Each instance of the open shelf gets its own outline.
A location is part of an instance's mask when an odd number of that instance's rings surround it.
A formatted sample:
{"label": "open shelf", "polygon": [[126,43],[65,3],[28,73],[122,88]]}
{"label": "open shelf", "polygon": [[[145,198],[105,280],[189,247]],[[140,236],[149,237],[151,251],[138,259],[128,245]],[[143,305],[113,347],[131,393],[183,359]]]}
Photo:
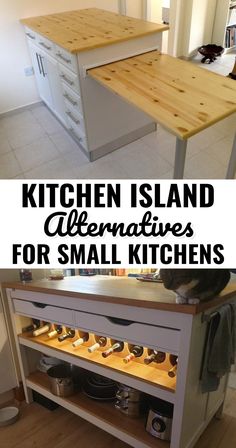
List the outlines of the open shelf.
{"label": "open shelf", "polygon": [[145,429],[145,417],[131,418],[124,415],[114,407],[114,402],[101,402],[90,399],[81,392],[76,393],[70,397],[64,398],[56,396],[51,393],[49,380],[46,373],[38,372],[34,372],[29,375],[26,380],[27,386],[57,403],[70,411],[112,434],[122,440],[133,445],[137,448],[169,448],[169,444],[148,434]]}
{"label": "open shelf", "polygon": [[[140,383],[138,388],[151,395],[158,396],[170,402],[174,403],[175,399],[176,378],[170,378],[167,373],[168,367],[165,370],[156,364],[154,366],[150,365],[145,365],[139,362],[133,362],[127,365],[123,363],[122,359],[124,355],[118,353],[106,359],[101,356],[101,350],[90,354],[87,346],[81,346],[77,349],[73,348],[72,343],[65,341],[61,343],[56,340],[48,340],[47,336],[43,335],[36,337],[26,334],[19,335],[19,343],[42,352],[68,361],[91,371],[99,371],[95,366],[99,368],[100,374],[113,378],[114,380],[128,384],[126,379],[129,377],[135,378]],[[144,387],[146,383],[147,387]]]}

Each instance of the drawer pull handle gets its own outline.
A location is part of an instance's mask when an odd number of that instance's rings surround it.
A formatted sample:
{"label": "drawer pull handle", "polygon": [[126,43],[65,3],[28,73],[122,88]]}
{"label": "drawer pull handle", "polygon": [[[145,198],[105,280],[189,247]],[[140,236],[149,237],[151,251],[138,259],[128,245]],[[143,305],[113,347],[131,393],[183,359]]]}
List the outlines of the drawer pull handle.
{"label": "drawer pull handle", "polygon": [[39,44],[43,47],[48,50],[51,50],[52,47],[47,45],[43,42],[39,42]]}
{"label": "drawer pull handle", "polygon": [[74,82],[72,81],[68,78],[67,77],[64,73],[63,75],[62,73],[61,78],[70,85],[74,85]]}
{"label": "drawer pull handle", "polygon": [[65,57],[59,52],[57,52],[56,55],[57,56],[65,62],[69,64],[71,64],[71,60]]}
{"label": "drawer pull handle", "polygon": [[112,323],[117,325],[128,326],[133,324],[135,322],[131,321],[124,319],[118,318],[107,316],[105,317]]}
{"label": "drawer pull handle", "polygon": [[43,309],[47,307],[47,305],[42,303],[34,302],[32,302],[33,306],[37,307],[35,308],[39,308]]}
{"label": "drawer pull handle", "polygon": [[74,123],[78,125],[79,123],[80,125],[80,120],[76,119],[70,111],[66,111],[66,113]]}
{"label": "drawer pull handle", "polygon": [[26,35],[31,39],[35,40],[37,38],[35,36],[28,32],[26,32]]}
{"label": "drawer pull handle", "polygon": [[78,105],[78,102],[74,100],[66,93],[62,95],[74,106]]}
{"label": "drawer pull handle", "polygon": [[74,134],[76,138],[79,142],[83,142],[83,138],[82,137],[78,137],[78,135],[77,135],[75,130],[71,127],[68,129]]}

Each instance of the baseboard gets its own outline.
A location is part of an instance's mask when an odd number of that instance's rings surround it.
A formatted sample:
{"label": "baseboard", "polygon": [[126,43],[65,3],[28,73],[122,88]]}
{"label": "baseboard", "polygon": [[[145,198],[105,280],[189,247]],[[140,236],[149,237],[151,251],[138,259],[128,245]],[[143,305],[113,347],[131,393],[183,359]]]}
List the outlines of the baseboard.
{"label": "baseboard", "polygon": [[5,112],[0,113],[0,118],[1,118],[14,115],[18,113],[20,113],[30,109],[35,108],[44,103],[41,100],[39,101],[22,106],[19,107]]}
{"label": "baseboard", "polygon": [[141,128],[131,132],[117,139],[98,148],[93,151],[90,152],[90,161],[94,161],[130,143],[135,141],[156,130],[156,123],[149,123]]}

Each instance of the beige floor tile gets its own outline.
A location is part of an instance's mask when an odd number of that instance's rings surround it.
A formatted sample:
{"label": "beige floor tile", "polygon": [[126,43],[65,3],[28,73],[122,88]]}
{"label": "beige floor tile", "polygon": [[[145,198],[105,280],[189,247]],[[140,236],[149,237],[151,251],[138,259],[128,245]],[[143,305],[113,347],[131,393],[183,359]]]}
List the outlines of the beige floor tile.
{"label": "beige floor tile", "polygon": [[224,179],[226,174],[226,170],[224,166],[217,160],[207,153],[202,151],[194,156],[186,161],[185,172],[185,178],[194,179]]}
{"label": "beige floor tile", "polygon": [[5,130],[0,129],[0,154],[5,154],[11,151],[12,150],[8,140],[4,131]]}
{"label": "beige floor tile", "polygon": [[27,127],[31,127],[32,125],[37,124],[37,121],[32,114],[31,110],[29,108],[29,110],[17,112],[17,110],[11,114],[7,115],[0,119],[0,123],[2,128],[10,132],[14,129],[19,129]]}
{"label": "beige floor tile", "polygon": [[44,163],[37,167],[31,170],[25,172],[24,175],[26,179],[70,179],[75,178],[74,172],[73,172],[71,168],[69,168],[62,157],[59,158],[45,163]]}
{"label": "beige floor tile", "polygon": [[50,135],[50,138],[56,146],[60,153],[63,154],[67,154],[73,151],[75,151],[82,152],[79,147],[78,145],[68,133],[61,127],[61,129],[59,132],[55,133],[52,135]]}
{"label": "beige floor tile", "polygon": [[45,138],[37,139],[35,142],[15,150],[15,155],[22,169],[21,171],[26,172],[30,170],[38,167],[42,164],[50,161],[59,157],[59,153],[55,146],[48,137],[43,137]]}
{"label": "beige floor tile", "polygon": [[13,126],[11,130],[7,130],[7,137],[12,148],[12,149],[16,149],[35,142],[36,141],[37,141],[44,136],[45,136],[45,132],[41,126],[37,123],[32,123],[31,125],[27,124],[23,125],[19,127],[15,127]]}
{"label": "beige floor tile", "polygon": [[60,123],[58,121],[48,109],[43,105],[39,105],[39,106],[32,109],[32,114],[48,135],[53,135],[53,134],[61,131],[62,127]]}
{"label": "beige floor tile", "polygon": [[3,179],[9,179],[14,178],[22,172],[22,170],[16,158],[13,153],[14,152],[9,152],[9,153],[1,155],[0,156],[0,178]]}
{"label": "beige floor tile", "polygon": [[229,161],[232,149],[233,139],[233,137],[226,137],[213,144],[209,145],[205,150],[205,152],[211,156],[212,158],[217,160],[221,163],[226,167],[228,166]]}

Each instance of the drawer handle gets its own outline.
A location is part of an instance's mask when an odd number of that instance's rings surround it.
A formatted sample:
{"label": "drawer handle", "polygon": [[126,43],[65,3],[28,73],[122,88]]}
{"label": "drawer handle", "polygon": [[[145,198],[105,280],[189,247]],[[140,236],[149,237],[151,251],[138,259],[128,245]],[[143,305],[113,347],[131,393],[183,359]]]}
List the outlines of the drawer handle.
{"label": "drawer handle", "polygon": [[44,48],[48,50],[51,50],[52,47],[47,45],[43,42],[39,42],[40,45]]}
{"label": "drawer handle", "polygon": [[67,57],[65,57],[59,52],[57,52],[56,55],[57,56],[65,62],[69,64],[71,64],[71,60],[66,58]]}
{"label": "drawer handle", "polygon": [[107,316],[105,317],[112,323],[118,325],[125,326],[129,326],[133,324],[135,322],[124,319],[118,318]]}
{"label": "drawer handle", "polygon": [[80,125],[80,120],[76,119],[70,111],[66,111],[66,113],[74,123],[78,125],[79,123]]}
{"label": "drawer handle", "polygon": [[42,303],[34,302],[32,302],[33,306],[37,307],[35,308],[39,308],[43,309],[47,307],[47,305]]}
{"label": "drawer handle", "polygon": [[64,73],[63,75],[62,73],[61,78],[70,85],[74,85],[74,82],[72,81],[68,78],[67,77]]}
{"label": "drawer handle", "polygon": [[66,93],[62,95],[74,106],[78,105],[78,102],[74,100]]}
{"label": "drawer handle", "polygon": [[75,130],[71,127],[68,129],[74,134],[76,138],[79,142],[83,142],[83,138],[82,137],[78,137],[78,135],[77,135]]}
{"label": "drawer handle", "polygon": [[26,32],[26,35],[31,39],[35,40],[37,38],[35,36],[28,32]]}

